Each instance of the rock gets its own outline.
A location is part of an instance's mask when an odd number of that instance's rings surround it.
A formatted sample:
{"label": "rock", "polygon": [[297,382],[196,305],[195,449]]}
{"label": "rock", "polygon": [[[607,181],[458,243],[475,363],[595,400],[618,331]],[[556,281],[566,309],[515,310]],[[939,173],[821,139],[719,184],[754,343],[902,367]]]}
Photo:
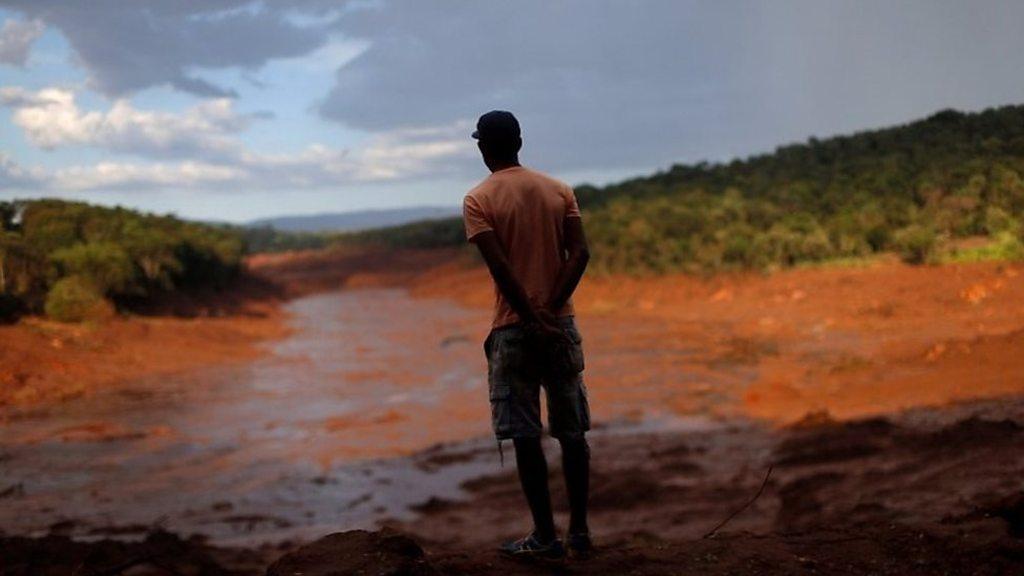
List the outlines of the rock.
{"label": "rock", "polygon": [[439,573],[427,562],[423,551],[415,541],[399,533],[389,530],[370,532],[361,529],[331,534],[282,557],[267,570],[267,576],[348,576],[352,575],[379,576],[432,576]]}

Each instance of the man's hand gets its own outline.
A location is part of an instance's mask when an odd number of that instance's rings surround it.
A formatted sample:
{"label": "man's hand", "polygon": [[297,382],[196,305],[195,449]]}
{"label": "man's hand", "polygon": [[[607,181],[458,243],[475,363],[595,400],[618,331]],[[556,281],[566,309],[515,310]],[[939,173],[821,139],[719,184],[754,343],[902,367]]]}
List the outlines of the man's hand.
{"label": "man's hand", "polygon": [[558,276],[555,281],[547,307],[553,313],[557,314],[569,299],[575,290],[586,268],[590,255],[582,224],[582,220],[577,217],[569,217],[563,221],[563,233],[566,258]]}
{"label": "man's hand", "polygon": [[557,326],[557,318],[554,311],[546,306],[543,307],[535,308],[535,313],[539,322],[553,326]]}
{"label": "man's hand", "polygon": [[532,325],[528,325],[528,329],[532,331],[542,343],[551,344],[566,340],[567,336],[559,324],[557,318],[553,312],[546,308],[543,307],[534,309],[537,320]]}

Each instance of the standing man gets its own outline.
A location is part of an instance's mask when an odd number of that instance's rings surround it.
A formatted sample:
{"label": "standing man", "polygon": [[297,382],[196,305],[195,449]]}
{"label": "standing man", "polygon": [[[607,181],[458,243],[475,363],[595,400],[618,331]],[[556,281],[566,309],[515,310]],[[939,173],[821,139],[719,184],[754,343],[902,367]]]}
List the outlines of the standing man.
{"label": "standing man", "polygon": [[[590,425],[589,406],[582,378],[583,360],[580,334],[575,325],[571,297],[587,265],[589,254],[577,202],[571,186],[520,165],[517,155],[522,145],[519,122],[509,111],[491,111],[480,117],[473,135],[491,175],[469,192],[464,200],[464,221],[468,240],[478,247],[495,282],[496,296],[492,329],[485,343],[493,430],[498,440],[513,439],[519,479],[533,518],[534,529],[527,537],[502,545],[501,552],[516,557],[561,561],[567,550],[575,556],[584,557],[591,551],[587,514],[589,474],[589,448],[584,435]],[[546,391],[549,431],[560,442],[571,516],[566,544],[559,538],[554,525],[549,492],[547,463],[541,444],[542,427],[540,407],[540,387]]]}

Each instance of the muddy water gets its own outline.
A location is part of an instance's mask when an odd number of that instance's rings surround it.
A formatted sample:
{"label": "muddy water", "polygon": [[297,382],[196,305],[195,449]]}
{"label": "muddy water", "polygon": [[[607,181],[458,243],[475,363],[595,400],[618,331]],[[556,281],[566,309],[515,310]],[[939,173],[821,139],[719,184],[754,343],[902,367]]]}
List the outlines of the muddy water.
{"label": "muddy water", "polygon": [[[326,294],[301,299],[289,304],[295,332],[255,363],[134,382],[5,423],[0,432],[0,530],[13,534],[40,534],[53,530],[78,536],[135,533],[156,522],[176,531],[205,533],[222,542],[247,542],[316,535],[342,527],[364,526],[386,516],[401,516],[409,505],[431,494],[452,497],[460,480],[498,466],[490,442],[461,444],[455,457],[442,450],[415,458],[386,458],[424,449],[438,442],[479,437],[487,431],[481,340],[488,320],[483,312],[466,310],[446,301],[414,300],[401,291],[377,290]],[[442,473],[432,462],[448,462]]]}
{"label": "muddy water", "polygon": [[[0,424],[0,531],[12,534],[68,533],[77,537],[134,536],[156,523],[176,532],[204,534],[225,545],[312,538],[337,529],[370,526],[386,517],[409,517],[410,507],[434,497],[459,498],[462,480],[498,470],[498,455],[489,432],[484,360],[481,347],[490,319],[486,311],[463,308],[448,300],[413,298],[401,290],[359,290],[311,296],[289,303],[293,333],[256,362],[132,382],[34,414],[23,415]],[[680,361],[691,355],[677,344],[650,338],[648,324],[610,325],[598,317],[582,325],[597,353],[588,362],[587,375],[600,399],[595,405],[595,419],[605,422],[630,418],[634,424],[605,428],[605,434],[652,426],[703,426],[699,421],[659,421],[658,406],[667,406],[666,379],[683,384],[692,367],[651,362],[651,354]],[[687,411],[705,412],[699,389],[683,395],[698,402]]]}

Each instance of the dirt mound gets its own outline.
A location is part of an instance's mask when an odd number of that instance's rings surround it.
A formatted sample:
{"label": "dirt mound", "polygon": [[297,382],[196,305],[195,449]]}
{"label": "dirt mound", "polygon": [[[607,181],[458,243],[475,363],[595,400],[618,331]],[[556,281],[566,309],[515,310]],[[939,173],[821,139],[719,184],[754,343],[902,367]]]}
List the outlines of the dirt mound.
{"label": "dirt mound", "polygon": [[978,512],[981,517],[996,517],[1005,521],[1008,534],[1016,539],[1024,539],[1024,492],[1017,493],[997,498],[979,508]]}
{"label": "dirt mound", "polygon": [[923,452],[956,451],[971,447],[982,447],[1016,442],[1024,432],[1024,426],[1010,419],[987,419],[973,415],[930,431],[904,429],[884,418],[874,418],[845,422],[823,419],[814,423],[802,422],[789,429],[785,438],[777,447],[775,453],[776,463],[784,467],[838,463],[872,456],[891,448]]}
{"label": "dirt mound", "polygon": [[[74,573],[84,576],[122,573],[133,576],[152,574],[267,574],[271,576],[366,574],[423,575],[630,574],[656,576],[681,574],[726,575],[742,574],[913,575],[1018,575],[1024,563],[1024,494],[1019,490],[1024,464],[1019,456],[1024,448],[1024,398],[843,423],[824,418],[784,431],[757,426],[732,426],[674,432],[594,435],[591,520],[598,551],[589,562],[570,562],[554,570],[501,558],[494,548],[499,542],[527,533],[529,521],[513,469],[464,483],[465,499],[426,501],[413,521],[393,521],[381,532],[353,531],[333,534],[290,552],[266,569],[286,548],[250,552],[248,565],[228,562],[225,550],[160,532],[137,544],[109,542],[86,544],[55,536],[39,539],[0,538],[0,576]],[[553,498],[559,526],[567,519],[557,460],[551,468]],[[757,498],[711,538],[701,537],[757,494]],[[779,459],[789,462],[775,467],[761,495],[767,465]]]}
{"label": "dirt mound", "polygon": [[282,557],[267,570],[267,576],[337,576],[360,575],[389,576],[423,576],[439,574],[427,561],[423,551],[415,541],[398,533],[387,531],[373,532],[355,530],[331,534]]}
{"label": "dirt mound", "polygon": [[[593,487],[590,496],[590,509],[598,511],[609,510],[628,510],[648,505],[652,500],[676,498],[686,491],[682,487],[668,486],[649,476],[627,476],[615,475],[598,472],[593,474],[591,480]],[[561,496],[561,489],[556,495]]]}
{"label": "dirt mound", "polygon": [[921,448],[942,449],[942,450],[959,449],[970,446],[993,444],[1000,444],[1013,441],[1024,432],[1024,427],[1011,419],[991,420],[973,416],[962,420],[931,433],[922,435],[917,438],[915,443]]}
{"label": "dirt mound", "polygon": [[263,560],[256,552],[238,551],[231,553],[209,547],[199,538],[185,539],[164,531],[150,532],[143,542],[124,542],[108,540],[87,543],[74,541],[65,536],[52,535],[37,539],[18,537],[0,538],[0,576],[65,576],[72,574],[83,576],[126,574],[137,576],[176,574],[192,574],[204,576],[228,576],[251,573]]}
{"label": "dirt mound", "polygon": [[[508,576],[535,574],[627,574],[656,576],[680,574],[727,575],[743,574],[782,575],[813,573],[836,575],[886,574],[891,576],[947,574],[995,575],[1014,574],[1024,557],[1024,544],[1008,538],[965,537],[955,527],[892,525],[882,527],[840,525],[799,532],[762,534],[736,533],[709,539],[661,539],[638,534],[632,537],[600,543],[592,560],[568,562],[555,568],[502,558],[489,546],[458,550],[442,547],[432,548],[426,556],[413,540],[394,532],[348,532],[331,535],[282,559],[269,570],[267,576],[375,574],[459,574],[468,575],[501,574]],[[301,556],[302,563],[284,563]]]}
{"label": "dirt mound", "polygon": [[781,466],[795,466],[845,461],[869,456],[885,449],[891,443],[896,426],[884,418],[873,418],[853,422],[839,423],[828,421],[818,426],[803,425],[794,429],[786,439],[781,443],[776,452],[776,463]]}
{"label": "dirt mound", "polygon": [[[435,546],[427,554],[413,539],[393,531],[366,532],[360,530],[331,534],[280,558],[265,571],[266,576],[420,576],[445,574],[514,576],[540,574],[648,575],[700,574],[710,576],[745,574],[776,576],[795,574],[922,576],[937,574],[978,576],[1018,574],[1024,555],[1024,541],[977,528],[966,534],[956,522],[943,526],[885,525],[838,525],[796,532],[759,534],[743,532],[721,535],[714,538],[662,538],[638,531],[613,540],[600,541],[593,558],[585,561],[569,561],[559,566],[545,566],[502,558],[490,547]],[[158,533],[141,543],[96,542],[83,544],[56,535],[38,539],[10,538],[0,540],[0,576],[111,575],[151,576],[161,575],[234,576],[264,574],[259,565],[231,566],[223,560],[224,550],[209,549],[194,539],[184,540],[167,533]]]}

